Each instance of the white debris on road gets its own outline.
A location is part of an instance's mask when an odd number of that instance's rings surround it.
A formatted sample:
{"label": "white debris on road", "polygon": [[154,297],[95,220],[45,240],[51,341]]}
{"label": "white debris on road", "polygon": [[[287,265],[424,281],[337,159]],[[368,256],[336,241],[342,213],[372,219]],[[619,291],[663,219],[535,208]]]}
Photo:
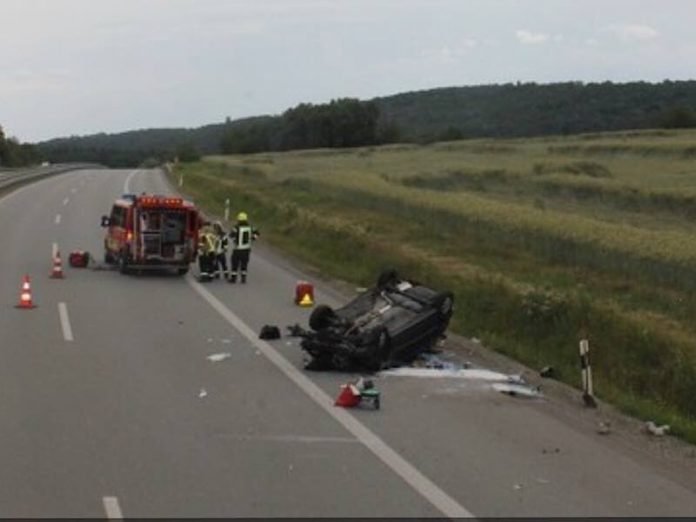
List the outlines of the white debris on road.
{"label": "white debris on road", "polygon": [[655,436],[664,436],[670,431],[670,426],[668,425],[657,426],[653,421],[648,421],[646,424],[646,430],[651,434]]}
{"label": "white debris on road", "polygon": [[494,390],[513,396],[518,396],[531,398],[542,397],[541,391],[537,388],[533,388],[527,385],[516,383],[494,383],[492,386]]}
{"label": "white debris on road", "polygon": [[231,353],[227,352],[223,353],[219,353],[213,354],[207,356],[207,359],[212,362],[219,362],[228,358],[231,357]]}
{"label": "white debris on road", "polygon": [[420,368],[402,367],[383,371],[378,374],[382,376],[410,377],[429,378],[447,378],[466,379],[490,381],[508,382],[511,376],[505,374],[484,369],[474,369],[466,368],[456,369],[444,368],[440,369],[434,368]]}
{"label": "white debris on road", "polygon": [[207,391],[203,388],[202,387],[198,395],[199,398],[203,398],[207,396],[208,395]]}

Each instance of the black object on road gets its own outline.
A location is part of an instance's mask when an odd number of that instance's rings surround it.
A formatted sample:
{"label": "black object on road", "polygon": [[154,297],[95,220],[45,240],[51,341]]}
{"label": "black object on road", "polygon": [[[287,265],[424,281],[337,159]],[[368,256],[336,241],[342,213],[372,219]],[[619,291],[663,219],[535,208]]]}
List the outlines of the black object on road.
{"label": "black object on road", "polygon": [[273,340],[281,338],[280,330],[277,326],[271,325],[264,325],[261,329],[259,336],[260,339],[269,340]]}

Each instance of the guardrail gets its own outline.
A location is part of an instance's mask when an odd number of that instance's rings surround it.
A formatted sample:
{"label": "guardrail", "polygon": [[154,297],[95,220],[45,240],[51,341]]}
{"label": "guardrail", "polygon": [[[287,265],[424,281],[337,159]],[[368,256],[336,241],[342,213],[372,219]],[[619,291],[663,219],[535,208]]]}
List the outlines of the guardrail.
{"label": "guardrail", "polygon": [[47,177],[71,171],[78,170],[98,168],[104,168],[100,165],[96,164],[79,163],[81,164],[61,164],[24,169],[14,169],[0,170],[0,190],[16,185],[38,180]]}

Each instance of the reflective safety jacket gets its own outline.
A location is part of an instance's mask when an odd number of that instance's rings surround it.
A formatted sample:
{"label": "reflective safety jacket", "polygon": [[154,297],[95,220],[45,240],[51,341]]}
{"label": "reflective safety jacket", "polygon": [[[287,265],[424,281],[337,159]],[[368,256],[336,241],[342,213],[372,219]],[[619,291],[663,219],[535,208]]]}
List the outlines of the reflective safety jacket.
{"label": "reflective safety jacket", "polygon": [[233,242],[235,250],[247,250],[251,249],[251,243],[261,234],[247,222],[239,222],[233,228],[229,235]]}
{"label": "reflective safety jacket", "polygon": [[229,244],[229,239],[225,233],[219,235],[215,235],[215,254],[220,255],[227,253]]}
{"label": "reflective safety jacket", "polygon": [[206,255],[211,253],[215,253],[215,235],[210,232],[205,232],[199,236],[198,251],[199,255]]}

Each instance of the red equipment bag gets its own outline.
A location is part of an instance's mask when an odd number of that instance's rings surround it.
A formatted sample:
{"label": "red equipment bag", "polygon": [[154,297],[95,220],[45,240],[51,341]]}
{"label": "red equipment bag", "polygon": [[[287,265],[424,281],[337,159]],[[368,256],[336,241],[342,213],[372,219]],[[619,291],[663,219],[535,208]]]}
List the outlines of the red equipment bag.
{"label": "red equipment bag", "polygon": [[88,252],[80,251],[72,251],[69,256],[69,263],[71,267],[84,268],[88,266],[90,256]]}

